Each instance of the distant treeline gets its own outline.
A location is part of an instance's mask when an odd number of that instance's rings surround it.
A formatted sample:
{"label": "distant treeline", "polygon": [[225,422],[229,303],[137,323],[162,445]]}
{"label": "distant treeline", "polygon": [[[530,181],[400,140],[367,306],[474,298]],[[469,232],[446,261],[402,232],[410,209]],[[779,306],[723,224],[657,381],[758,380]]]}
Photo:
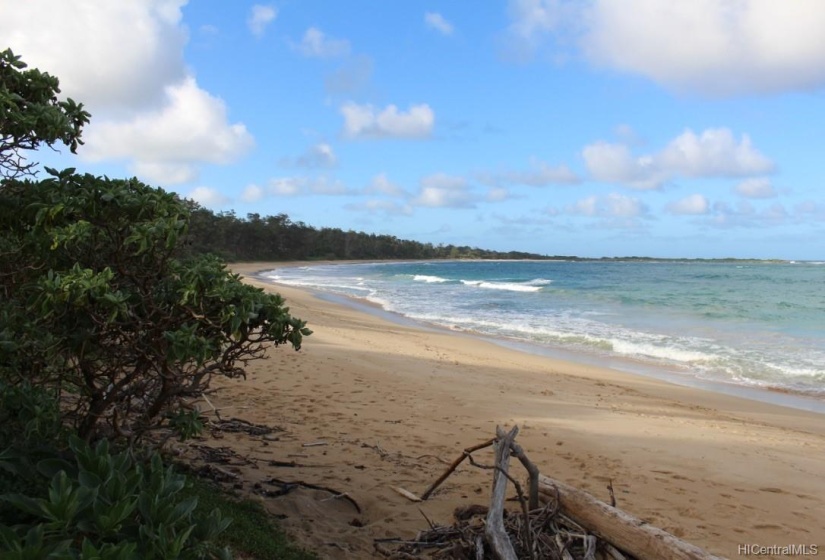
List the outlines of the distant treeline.
{"label": "distant treeline", "polygon": [[425,243],[385,235],[335,228],[317,228],[299,221],[294,223],[286,213],[263,217],[254,212],[241,219],[233,212],[214,213],[189,200],[191,214],[188,244],[188,250],[195,254],[212,253],[227,261],[303,260],[398,260],[437,259],[521,259],[574,261],[669,262],[681,261],[704,262],[786,262],[778,260],[739,259],[733,258],[709,259],[681,259],[634,256],[592,258],[567,255],[547,255],[518,251],[497,251],[473,247]]}
{"label": "distant treeline", "polygon": [[192,202],[188,248],[194,253],[212,253],[228,261],[297,260],[339,260],[343,259],[364,260],[467,259],[539,259],[562,258],[517,251],[501,252],[466,246],[441,245],[401,239],[390,235],[380,235],[336,228],[316,228],[299,221],[294,223],[286,213],[263,217],[256,213],[240,218],[233,212],[215,213]]}

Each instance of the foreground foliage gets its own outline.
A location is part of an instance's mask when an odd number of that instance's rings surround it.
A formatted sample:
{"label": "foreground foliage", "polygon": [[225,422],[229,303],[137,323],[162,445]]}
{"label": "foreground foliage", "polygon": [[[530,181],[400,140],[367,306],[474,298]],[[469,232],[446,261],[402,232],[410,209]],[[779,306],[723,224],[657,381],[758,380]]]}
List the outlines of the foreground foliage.
{"label": "foreground foliage", "polygon": [[32,558],[122,560],[149,558],[231,558],[228,550],[213,544],[231,522],[216,509],[198,508],[198,498],[187,489],[186,479],[163,464],[158,454],[146,455],[126,447],[115,452],[105,439],[93,446],[75,436],[68,437],[60,424],[58,403],[48,391],[28,384],[13,387],[0,385],[0,491],[0,557],[11,560]]}
{"label": "foreground foliage", "polygon": [[34,149],[43,143],[52,148],[57,142],[64,143],[74,154],[81,143],[81,128],[89,122],[90,114],[70,98],[61,102],[56,96],[60,92],[58,79],[37,69],[27,69],[27,65],[9,49],[0,52],[0,178],[12,178],[31,173],[36,163],[27,161],[23,152]]}
{"label": "foreground foliage", "polygon": [[2,310],[8,327],[0,333],[0,364],[7,378],[55,388],[67,405],[66,416],[85,440],[103,435],[139,439],[145,432],[184,418],[187,413],[187,402],[201,394],[213,375],[242,376],[241,363],[264,356],[265,344],[301,346],[303,336],[310,332],[301,320],[291,317],[281,297],[244,284],[215,258],[204,256],[183,261],[175,257],[187,226],[187,210],[176,196],[134,180],[116,180],[77,174],[70,168],[41,181],[7,181],[0,193],[0,223],[9,249],[1,275],[7,301]]}
{"label": "foreground foliage", "polygon": [[309,331],[302,320],[292,317],[280,297],[246,285],[213,256],[185,257],[182,246],[190,220],[190,207],[174,195],[133,180],[119,180],[48,169],[48,178],[34,181],[34,165],[25,159],[25,151],[62,142],[74,153],[89,115],[72,100],[58,101],[58,79],[27,66],[8,50],[0,52],[0,557],[11,560],[40,559],[126,560],[230,558],[229,551],[214,544],[231,522],[216,509],[205,512],[198,497],[186,491],[187,481],[141,445],[149,433],[163,428],[185,439],[203,428],[192,402],[205,392],[213,375],[239,376],[246,361],[263,357],[266,346],[288,344],[298,350]]}
{"label": "foreground foliage", "polygon": [[185,494],[199,497],[199,506],[205,511],[218,507],[224,515],[232,518],[232,523],[224,532],[219,535],[216,542],[222,546],[228,546],[234,551],[259,559],[298,560],[312,560],[317,558],[314,554],[300,549],[290,543],[281,529],[274,525],[272,517],[258,501],[234,499],[207,480],[194,479],[191,486],[185,490]]}

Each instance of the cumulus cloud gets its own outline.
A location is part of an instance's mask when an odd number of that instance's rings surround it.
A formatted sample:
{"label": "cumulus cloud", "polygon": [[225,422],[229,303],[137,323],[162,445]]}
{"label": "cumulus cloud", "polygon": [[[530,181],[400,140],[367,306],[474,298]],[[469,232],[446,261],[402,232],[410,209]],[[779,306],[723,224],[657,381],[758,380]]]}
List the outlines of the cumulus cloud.
{"label": "cumulus cloud", "polygon": [[187,34],[181,23],[181,9],[187,0],[91,0],[78,3],[59,0],[40,0],[36,2],[6,2],[0,22],[0,34],[5,45],[10,47],[30,65],[58,76],[63,94],[86,104],[95,116],[102,109],[127,109],[144,108],[163,101],[165,86],[183,79],[186,73],[183,55]]}
{"label": "cumulus cloud", "polygon": [[300,43],[292,45],[294,49],[304,56],[315,58],[329,58],[345,56],[350,53],[350,45],[349,41],[342,39],[335,39],[328,36],[319,29],[311,26],[305,33]]}
{"label": "cumulus cloud", "polygon": [[626,218],[639,217],[648,213],[648,207],[637,198],[630,197],[616,193],[611,193],[607,195],[594,195],[581,199],[568,207],[567,212],[571,214],[593,217],[619,217]]}
{"label": "cumulus cloud", "polygon": [[219,191],[213,188],[203,186],[199,186],[189,192],[190,193],[186,196],[199,204],[206,207],[212,207],[221,206],[226,204],[231,201]]}
{"label": "cumulus cloud", "polygon": [[415,198],[411,201],[413,205],[418,206],[437,208],[441,207],[454,208],[472,208],[479,199],[470,189],[470,185],[465,178],[441,173],[437,173],[425,177],[421,179],[419,192]]}
{"label": "cumulus cloud", "polygon": [[710,204],[707,198],[703,195],[697,193],[667,204],[665,210],[670,213],[676,215],[703,215],[708,213],[710,209]]}
{"label": "cumulus cloud", "polygon": [[351,102],[343,105],[340,110],[344,118],[344,135],[350,138],[425,138],[431,135],[435,121],[434,111],[427,104],[413,105],[406,112],[399,110],[397,106],[392,104],[381,110],[371,105],[361,105]]}
{"label": "cumulus cloud", "polygon": [[257,202],[268,197],[292,197],[315,196],[355,196],[363,193],[347,187],[345,183],[337,179],[324,176],[311,177],[307,176],[286,176],[269,179],[265,186],[250,184],[245,188],[240,197],[243,202]]}
{"label": "cumulus cloud", "polygon": [[774,170],[773,162],[754,148],[749,137],[745,134],[738,140],[728,128],[705,129],[700,135],[688,130],[672,140],[659,152],[635,157],[627,145],[618,143],[597,142],[585,147],[582,152],[583,159],[592,177],[599,181],[618,183],[640,190],[657,189],[674,177],[737,177],[768,173]]}
{"label": "cumulus cloud", "polygon": [[316,169],[331,168],[336,166],[338,161],[335,153],[331,145],[325,142],[321,142],[310,147],[302,154],[293,158],[284,158],[280,160],[281,165],[288,167],[297,167],[309,169]]}
{"label": "cumulus cloud", "polygon": [[446,36],[452,35],[454,31],[453,25],[444,18],[440,13],[434,12],[426,12],[424,18],[425,23],[429,28],[433,29]]}
{"label": "cumulus cloud", "polygon": [[264,188],[254,184],[249,184],[243,191],[240,198],[242,202],[250,203],[259,201],[265,198],[266,192]]}
{"label": "cumulus cloud", "polygon": [[381,213],[394,216],[401,215],[411,215],[414,209],[408,204],[404,204],[389,200],[376,199],[372,199],[361,203],[344,205],[346,210],[357,211],[371,213]]}
{"label": "cumulus cloud", "polygon": [[743,135],[738,142],[731,130],[724,128],[706,129],[699,136],[689,129],[673,140],[668,145],[656,158],[660,166],[670,171],[692,177],[727,176],[744,176],[771,172],[774,168],[774,163],[754,148],[748,135]]}
{"label": "cumulus cloud", "polygon": [[157,110],[138,113],[134,117],[121,120],[107,120],[89,127],[82,156],[93,161],[124,159],[133,161],[133,170],[149,174],[148,179],[168,183],[178,182],[182,179],[191,180],[195,175],[195,164],[203,162],[222,164],[234,161],[253,146],[254,140],[243,124],[231,124],[227,123],[225,103],[198,87],[194,79],[190,77],[178,84],[166,86],[166,104]]}
{"label": "cumulus cloud", "polygon": [[562,9],[559,0],[510,0],[508,4],[508,15],[511,21],[508,30],[514,39],[531,43],[537,40],[542,34],[552,31],[558,27],[561,22]]}
{"label": "cumulus cloud", "polygon": [[719,202],[713,205],[712,214],[704,223],[710,226],[720,228],[732,228],[736,227],[747,228],[755,228],[774,227],[787,224],[792,220],[792,216],[781,203],[775,202],[763,208],[757,208],[749,200],[741,200],[734,206],[724,202]]}
{"label": "cumulus cloud", "polygon": [[585,147],[582,152],[585,163],[592,177],[599,181],[624,184],[632,188],[643,190],[655,189],[660,188],[666,178],[664,173],[657,167],[652,157],[648,156],[634,157],[628,147],[622,144],[602,142],[597,142]]}
{"label": "cumulus cloud", "polygon": [[247,20],[247,24],[250,30],[255,36],[259,37],[263,36],[267,26],[276,18],[278,12],[273,6],[261,5],[256,4],[251,8],[249,16]]}
{"label": "cumulus cloud", "polygon": [[741,182],[733,189],[736,193],[744,197],[754,199],[775,198],[777,194],[769,178],[761,177],[754,177]]}
{"label": "cumulus cloud", "polygon": [[356,194],[345,186],[341,181],[336,180],[332,180],[326,177],[282,177],[270,179],[266,191],[267,194],[278,196],[302,196],[317,195],[332,196]]}
{"label": "cumulus cloud", "polygon": [[543,161],[533,158],[529,170],[513,170],[501,172],[483,172],[477,174],[477,179],[481,182],[490,186],[499,187],[503,185],[524,185],[536,187],[541,187],[553,184],[576,184],[580,182],[580,178],[565,165],[552,166]]}
{"label": "cumulus cloud", "polygon": [[385,173],[382,173],[375,176],[370,183],[365,189],[365,194],[380,194],[395,197],[407,196],[407,193],[398,185],[389,180],[389,179]]}
{"label": "cumulus cloud", "polygon": [[485,199],[489,202],[501,202],[510,198],[510,193],[506,188],[500,187],[490,188]]}
{"label": "cumulus cloud", "polygon": [[688,2],[674,2],[670,0],[595,0],[588,2],[573,0],[510,0],[508,12],[510,17],[509,37],[521,49],[533,49],[544,39],[554,40],[557,48],[570,46],[594,64],[645,76],[670,88],[710,95],[748,94],[813,89],[825,84],[825,35],[821,31],[825,23],[825,4],[818,0],[796,0],[791,4],[769,0],[692,0]]}
{"label": "cumulus cloud", "polygon": [[86,144],[79,156],[93,161],[122,160],[130,164],[130,170],[146,180],[175,184],[192,181],[198,176],[198,165],[205,162],[223,164],[233,161],[252,147],[253,139],[242,123],[229,124],[224,102],[201,88],[185,67],[183,54],[188,32],[181,22],[184,0],[90,0],[74,3],[57,0],[15,3],[14,9],[5,9],[0,20],[0,36],[28,63],[59,77],[63,93],[85,104],[94,117],[83,133]]}

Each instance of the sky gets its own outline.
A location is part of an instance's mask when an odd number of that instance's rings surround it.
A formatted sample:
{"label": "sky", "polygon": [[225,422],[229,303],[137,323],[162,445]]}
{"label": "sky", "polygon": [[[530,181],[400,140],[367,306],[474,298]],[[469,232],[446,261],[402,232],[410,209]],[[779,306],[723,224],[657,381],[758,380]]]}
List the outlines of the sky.
{"label": "sky", "polygon": [[495,0],[468,2],[405,0],[281,0],[259,3],[236,0],[0,0],[0,49],[10,47],[26,62],[60,78],[62,94],[84,103],[93,116],[78,153],[41,151],[33,158],[47,165],[114,177],[134,177],[195,200],[215,212],[282,214],[315,227],[336,227],[428,242],[555,255],[825,260],[825,2],[818,0]]}

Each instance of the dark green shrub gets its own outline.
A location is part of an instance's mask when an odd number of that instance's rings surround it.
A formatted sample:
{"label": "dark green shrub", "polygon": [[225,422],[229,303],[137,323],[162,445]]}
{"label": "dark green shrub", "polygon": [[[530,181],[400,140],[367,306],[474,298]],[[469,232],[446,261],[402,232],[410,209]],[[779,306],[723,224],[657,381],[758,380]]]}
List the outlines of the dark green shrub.
{"label": "dark green shrub", "polygon": [[[206,515],[197,514],[198,497],[185,497],[186,478],[165,466],[157,454],[145,462],[137,461],[130,450],[111,453],[105,440],[92,447],[79,438],[70,439],[71,461],[57,456],[37,462],[36,472],[17,475],[40,478],[48,490],[43,496],[12,493],[3,495],[0,499],[17,510],[27,522],[0,525],[0,557],[8,560],[29,558],[104,559],[222,559],[232,557],[227,549],[220,549],[212,543],[230,524],[216,508]],[[0,462],[6,469],[14,468],[14,460]]]}

